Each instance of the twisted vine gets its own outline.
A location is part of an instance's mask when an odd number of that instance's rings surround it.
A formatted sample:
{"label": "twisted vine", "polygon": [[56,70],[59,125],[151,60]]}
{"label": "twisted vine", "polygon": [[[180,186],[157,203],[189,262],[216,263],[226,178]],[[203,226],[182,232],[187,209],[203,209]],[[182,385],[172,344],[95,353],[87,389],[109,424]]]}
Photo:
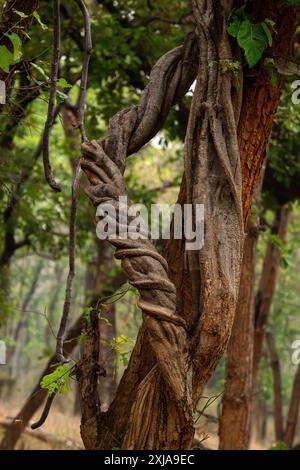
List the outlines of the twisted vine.
{"label": "twisted vine", "polygon": [[[191,436],[193,430],[191,410],[192,397],[191,393],[192,373],[189,357],[186,323],[176,312],[176,288],[169,278],[167,262],[156,250],[152,242],[148,239],[136,240],[116,238],[108,240],[116,247],[115,257],[121,259],[123,270],[130,283],[138,289],[140,296],[138,304],[142,311],[151,346],[157,356],[157,363],[141,382],[137,393],[140,397],[132,408],[129,427],[122,445],[126,448],[143,448],[151,438],[149,431],[142,432],[143,426],[143,418],[147,412],[149,403],[145,397],[151,401],[153,380],[166,385],[182,427],[187,428],[187,436]],[[95,206],[108,202],[116,208],[116,226],[120,226],[120,217],[119,196],[127,195],[123,177],[126,158],[129,154],[137,151],[156,134],[161,127],[172,105],[182,98],[194,81],[197,67],[197,52],[194,34],[189,34],[185,44],[166,53],[153,68],[148,85],[144,91],[139,105],[117,113],[110,121],[107,137],[102,142],[94,141],[82,144],[82,167],[91,185],[85,190]],[[161,418],[152,416],[152,421]]]}
{"label": "twisted vine", "polygon": [[244,236],[242,202],[242,190],[240,160],[237,138],[237,126],[240,100],[236,97],[242,92],[237,87],[232,73],[228,70],[224,71],[224,64],[233,59],[226,32],[227,19],[231,9],[232,1],[224,0],[209,2],[202,0],[193,0],[193,8],[198,42],[201,46],[198,75],[190,115],[185,144],[185,168],[187,192],[187,203],[205,203],[205,240],[203,248],[198,252],[188,252],[188,259],[191,276],[193,309],[191,313],[189,329],[193,337],[191,347],[194,364],[193,393],[195,405],[203,389],[224,351],[230,336],[237,301]]}

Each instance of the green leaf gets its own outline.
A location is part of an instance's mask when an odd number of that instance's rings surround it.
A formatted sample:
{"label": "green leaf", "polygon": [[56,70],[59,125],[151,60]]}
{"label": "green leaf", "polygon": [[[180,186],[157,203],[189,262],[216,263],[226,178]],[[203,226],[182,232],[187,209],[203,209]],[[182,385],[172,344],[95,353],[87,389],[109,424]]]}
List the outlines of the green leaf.
{"label": "green leaf", "polygon": [[0,48],[0,67],[4,72],[9,73],[9,71],[10,65],[14,64],[14,55],[3,45],[1,45]]}
{"label": "green leaf", "polygon": [[236,38],[238,34],[240,27],[240,26],[242,22],[241,18],[234,16],[230,21],[229,26],[228,24],[227,30],[228,34]]}
{"label": "green leaf", "polygon": [[248,19],[244,19],[241,24],[238,32],[237,39],[239,45],[244,51],[247,62],[249,67],[253,67],[261,59],[266,43],[266,35],[262,24],[252,24]]}
{"label": "green leaf", "polygon": [[84,312],[83,316],[86,321],[89,322],[91,321],[91,316],[93,309],[93,307],[91,306],[84,308]]}
{"label": "green leaf", "polygon": [[42,67],[37,64],[33,62],[31,62],[31,66],[37,71],[47,80],[49,79],[49,77],[46,73]]}
{"label": "green leaf", "polygon": [[43,30],[47,30],[48,29],[47,25],[43,23],[40,17],[40,16],[37,11],[34,11],[33,14],[33,16],[40,25]]}
{"label": "green leaf", "polygon": [[57,86],[60,86],[66,88],[72,88],[72,85],[71,84],[67,82],[67,80],[63,78],[59,78],[57,81]]}
{"label": "green leaf", "polygon": [[69,368],[65,365],[60,365],[50,374],[44,376],[41,381],[40,385],[42,389],[47,389],[50,396],[51,395],[56,392],[63,394],[67,393],[69,389],[70,372]]}
{"label": "green leaf", "polygon": [[272,446],[269,450],[287,450],[287,447],[285,443],[281,441],[278,442]]}
{"label": "green leaf", "polygon": [[16,9],[13,9],[14,14],[15,13],[22,18],[26,18],[29,16],[23,12]]}
{"label": "green leaf", "polygon": [[11,42],[13,46],[13,54],[15,62],[16,62],[20,59],[22,55],[22,51],[21,50],[22,44],[21,39],[16,33],[12,32],[13,33],[5,33],[5,36],[8,37]]}
{"label": "green leaf", "polygon": [[271,31],[266,23],[266,21],[262,23],[261,23],[267,38],[269,46],[272,47],[273,41],[272,35]]}
{"label": "green leaf", "polygon": [[66,100],[68,99],[68,95],[67,95],[59,90],[56,90],[56,95],[57,101],[58,103],[62,103]]}
{"label": "green leaf", "polygon": [[267,18],[263,21],[268,25],[272,27],[270,28],[274,28],[276,24],[275,21],[272,20],[268,18]]}

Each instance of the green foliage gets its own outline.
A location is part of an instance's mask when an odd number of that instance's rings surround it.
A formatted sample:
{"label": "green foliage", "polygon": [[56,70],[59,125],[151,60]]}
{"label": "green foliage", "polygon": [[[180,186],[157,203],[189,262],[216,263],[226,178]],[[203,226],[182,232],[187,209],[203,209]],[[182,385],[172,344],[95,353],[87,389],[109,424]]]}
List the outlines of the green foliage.
{"label": "green foliage", "polygon": [[245,55],[246,60],[250,68],[256,65],[261,58],[267,45],[272,46],[272,35],[274,24],[271,20],[267,19],[260,23],[251,23],[251,17],[245,13],[244,7],[233,12],[230,18],[227,30],[232,37],[236,38],[239,45],[243,50]]}
{"label": "green foliage", "polygon": [[112,350],[113,352],[114,350],[114,367],[115,373],[116,375],[118,369],[119,363],[120,360],[125,368],[126,367],[127,367],[129,360],[128,362],[128,357],[130,353],[130,351],[128,350],[124,350],[131,342],[132,344],[132,340],[128,339],[125,335],[121,334],[121,335],[117,337],[110,341],[109,345]]}
{"label": "green foliage", "polygon": [[91,306],[87,307],[85,307],[83,316],[85,320],[85,321],[90,322],[91,320],[91,316],[93,311],[93,307]]}
{"label": "green foliage", "polygon": [[63,87],[66,88],[72,88],[72,85],[69,83],[68,83],[66,79],[61,77],[57,81],[57,86]]}
{"label": "green foliage", "polygon": [[278,250],[280,254],[280,260],[279,262],[281,267],[284,269],[293,264],[293,258],[292,253],[290,249],[287,245],[287,244],[282,242],[282,241],[277,235],[270,232],[271,231],[265,231],[264,236],[268,242],[271,242]]}
{"label": "green foliage", "polygon": [[47,25],[44,24],[46,23],[43,23],[39,14],[37,11],[34,11],[33,13],[33,17],[34,17],[41,27],[43,31],[44,31],[48,29]]}
{"label": "green foliage", "polygon": [[65,365],[60,365],[51,373],[43,377],[40,383],[41,389],[47,389],[49,395],[56,393],[66,394],[69,389],[70,373],[70,369]]}
{"label": "green foliage", "polygon": [[14,8],[13,10],[14,12],[15,13],[21,18],[23,19],[28,17],[28,15],[23,12],[18,10]]}
{"label": "green foliage", "polygon": [[0,67],[4,72],[8,73],[11,65],[12,65],[19,61],[22,55],[21,47],[22,45],[20,37],[16,33],[13,32],[9,33],[5,33],[5,36],[11,41],[13,48],[13,53],[4,45],[0,45]]}
{"label": "green foliage", "polygon": [[300,5],[300,0],[285,0],[285,4],[292,6],[295,6]]}
{"label": "green foliage", "polygon": [[[272,332],[275,338],[277,351],[281,366],[282,382],[282,389],[284,408],[284,412],[289,404],[291,395],[291,389],[297,367],[291,363],[291,356],[293,352],[291,346],[293,342],[299,338],[300,327],[299,312],[299,288],[300,282],[298,266],[300,261],[299,239],[300,232],[299,203],[291,204],[292,217],[289,225],[286,244],[286,249],[291,258],[285,268],[280,270],[279,274],[268,323],[268,327]],[[258,380],[262,397],[267,404],[269,410],[273,409],[273,380],[272,371],[270,367],[270,360],[266,343],[264,344],[264,353],[261,361]],[[268,236],[260,236],[259,241],[259,256],[256,279],[259,282],[262,264],[268,240]],[[271,240],[281,249],[281,244],[274,238]],[[272,218],[268,216],[268,220]]]}
{"label": "green foliage", "polygon": [[269,450],[288,450],[288,449],[287,445],[283,442],[278,442],[272,446]]}

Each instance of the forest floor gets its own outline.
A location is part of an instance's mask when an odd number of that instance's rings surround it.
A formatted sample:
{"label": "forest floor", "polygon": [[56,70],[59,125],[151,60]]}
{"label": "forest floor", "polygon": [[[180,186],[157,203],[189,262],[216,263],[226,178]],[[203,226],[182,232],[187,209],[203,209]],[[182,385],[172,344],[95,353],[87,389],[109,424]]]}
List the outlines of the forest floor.
{"label": "forest floor", "polygon": [[[37,431],[29,431],[30,434],[25,432],[19,441],[16,449],[31,450],[39,450],[56,449],[67,450],[84,448],[82,442],[80,435],[80,417],[65,413],[54,407],[53,408],[47,419],[47,422],[41,427],[40,438],[33,437],[33,434]],[[4,428],[1,423],[14,416],[18,411],[19,407],[6,403],[0,403],[0,441],[4,432]],[[39,418],[40,410],[34,417],[32,422]]]}
{"label": "forest floor", "polygon": [[[16,448],[20,450],[36,450],[59,449],[63,450],[78,449],[82,449],[83,446],[80,435],[80,416],[73,416],[68,413],[64,413],[56,407],[53,407],[45,425],[41,427],[40,438],[33,437],[33,434],[40,431],[29,431],[29,433],[24,433]],[[203,439],[203,445],[208,448],[214,450],[218,450],[218,443],[217,426],[212,424],[204,427],[204,423],[196,432],[196,436],[201,442]],[[12,404],[2,402],[0,404],[0,441],[4,432],[4,428],[1,424],[5,422],[17,413],[18,407]],[[254,441],[251,444],[251,449],[263,450],[270,447]],[[39,412],[32,421],[33,423],[39,416]]]}

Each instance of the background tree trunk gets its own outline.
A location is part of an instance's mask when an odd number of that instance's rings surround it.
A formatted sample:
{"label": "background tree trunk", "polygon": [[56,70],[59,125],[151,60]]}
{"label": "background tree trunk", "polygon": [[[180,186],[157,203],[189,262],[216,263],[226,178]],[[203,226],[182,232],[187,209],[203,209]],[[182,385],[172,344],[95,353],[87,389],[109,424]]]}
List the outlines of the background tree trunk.
{"label": "background tree trunk", "polygon": [[[0,449],[5,450],[10,450],[14,449],[16,444],[22,433],[35,413],[43,403],[48,393],[47,389],[40,389],[40,380],[46,375],[52,372],[54,364],[57,364],[57,358],[55,353],[49,361],[41,375],[36,386],[18,414],[13,420],[10,426],[8,426],[0,445]],[[81,316],[69,330],[64,346],[65,355],[71,354],[72,352],[78,344],[78,337],[81,333],[82,327],[82,320]]]}
{"label": "background tree trunk", "polygon": [[256,252],[256,248],[258,236],[258,226],[252,224],[248,224],[247,234],[244,245],[244,251],[238,302],[231,337],[228,345],[225,376],[225,391],[222,402],[222,414],[220,419],[219,436],[220,441],[219,446],[220,450],[227,449],[237,449],[244,450],[248,449],[250,441],[251,425],[251,410],[253,389],[252,378],[253,352],[254,324],[254,287]]}
{"label": "background tree trunk", "polygon": [[277,442],[281,442],[283,439],[283,414],[282,391],[282,386],[281,373],[280,360],[276,349],[275,340],[273,335],[269,330],[266,334],[266,338],[269,351],[271,368],[272,368],[273,380],[273,384],[274,404],[273,408],[274,420],[275,438]]}
{"label": "background tree trunk", "polygon": [[292,393],[288,412],[285,432],[284,437],[284,441],[289,449],[292,448],[295,435],[296,427],[298,423],[298,419],[300,402],[300,365],[299,365],[296,372],[293,384]]}
{"label": "background tree trunk", "polygon": [[[271,242],[269,242],[266,250],[260,282],[255,303],[255,328],[254,345],[253,368],[253,377],[255,381],[262,353],[262,347],[266,329],[268,318],[274,295],[279,269],[280,253],[277,247]],[[290,219],[290,211],[287,205],[277,210],[273,224],[272,233],[277,236],[283,242],[285,242],[288,224]]]}

